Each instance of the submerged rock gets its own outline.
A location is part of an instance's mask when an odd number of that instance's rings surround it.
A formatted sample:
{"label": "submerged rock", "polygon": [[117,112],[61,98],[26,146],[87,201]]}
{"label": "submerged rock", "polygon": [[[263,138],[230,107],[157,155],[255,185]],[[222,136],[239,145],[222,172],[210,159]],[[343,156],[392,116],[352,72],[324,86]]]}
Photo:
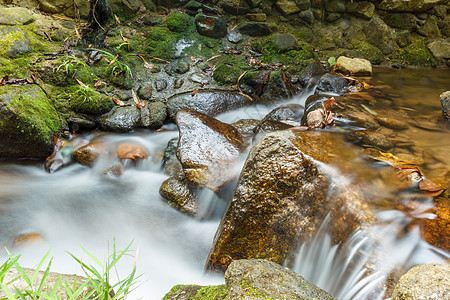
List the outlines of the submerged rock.
{"label": "submerged rock", "polygon": [[440,95],[440,101],[442,108],[442,113],[443,117],[447,120],[450,120],[450,91],[446,91]]}
{"label": "submerged rock", "polygon": [[120,159],[125,159],[138,160],[147,159],[148,157],[148,152],[141,146],[133,144],[127,143],[123,143],[118,146],[117,151],[117,157]]}
{"label": "submerged rock", "polygon": [[138,108],[134,106],[125,106],[121,107],[117,107],[110,112],[98,118],[99,123],[102,130],[116,132],[125,132],[130,131],[138,127],[140,123],[140,112]]}
{"label": "submerged rock", "polygon": [[315,91],[315,93],[332,93],[343,94],[347,92],[349,82],[344,77],[327,73],[321,77]]}
{"label": "submerged rock", "polygon": [[191,216],[196,217],[200,214],[198,201],[188,186],[186,181],[179,180],[172,177],[170,177],[161,184],[160,190],[160,194],[165,201],[171,206],[183,213]]}
{"label": "submerged rock", "polygon": [[44,242],[44,239],[40,234],[36,233],[31,233],[27,234],[22,234],[15,238],[14,243],[14,248],[20,248],[28,246],[30,246]]}
{"label": "submerged rock", "polygon": [[316,300],[335,299],[329,293],[321,289],[298,274],[291,270],[278,264],[262,259],[249,260],[245,259],[232,261],[225,274],[225,279],[227,287],[229,291],[229,299],[293,299],[318,299]]}
{"label": "submerged rock", "polygon": [[450,294],[450,265],[443,263],[441,264],[433,263],[431,264],[426,264],[418,265],[412,268],[405,274],[401,277],[394,290],[392,296],[392,300],[417,299],[447,299]]}
{"label": "submerged rock", "polygon": [[294,253],[300,243],[307,241],[314,233],[325,214],[331,209],[333,242],[337,243],[346,239],[351,232],[363,224],[371,220],[372,216],[368,211],[365,197],[360,193],[358,186],[352,186],[334,189],[331,201],[328,197],[330,190],[333,171],[333,167],[326,167],[324,163],[331,163],[342,168],[345,160],[354,155],[352,149],[346,146],[341,137],[332,133],[307,131],[298,134],[288,131],[269,133],[260,140],[252,149],[241,172],[237,185],[217,232],[208,258],[206,270],[225,271],[232,260],[243,258],[251,259],[260,258],[267,259],[283,265],[290,254]]}
{"label": "submerged rock", "polygon": [[185,109],[178,112],[176,119],[180,134],[177,151],[177,156],[182,164],[185,175],[190,184],[200,187],[206,187],[215,191],[235,176],[235,172],[234,167],[238,161],[240,155],[244,150],[244,143],[243,138],[239,132],[232,126],[221,122],[199,112]]}
{"label": "submerged rock", "polygon": [[102,156],[106,156],[108,154],[108,150],[106,144],[99,138],[91,140],[93,141],[73,151],[72,155],[76,162],[83,165],[92,167],[97,159]]}
{"label": "submerged rock", "polygon": [[58,132],[61,126],[61,122],[57,112],[46,95],[38,85],[30,84],[22,86],[0,86],[0,158],[21,158],[44,159],[52,153],[53,149],[53,134]]}

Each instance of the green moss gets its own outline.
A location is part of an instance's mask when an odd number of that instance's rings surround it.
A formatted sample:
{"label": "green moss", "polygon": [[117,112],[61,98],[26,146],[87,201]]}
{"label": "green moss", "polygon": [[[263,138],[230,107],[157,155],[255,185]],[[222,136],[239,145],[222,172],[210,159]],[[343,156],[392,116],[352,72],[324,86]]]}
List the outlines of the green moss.
{"label": "green moss", "polygon": [[192,21],[190,16],[184,13],[178,12],[174,12],[168,16],[166,23],[169,30],[176,32],[181,33],[186,31],[190,25],[193,25],[193,21]]}
{"label": "green moss", "polygon": [[173,299],[179,295],[183,294],[183,299],[200,300],[228,300],[228,290],[225,284],[221,285],[213,286],[206,286],[206,287],[195,285],[184,285],[180,284],[173,287],[162,299],[165,300]]}
{"label": "green moss", "polygon": [[430,66],[435,65],[436,61],[432,54],[428,49],[423,39],[414,38],[411,44],[399,50],[398,53],[393,55],[393,59],[394,58],[400,59],[405,62],[409,65],[420,66]]}
{"label": "green moss", "polygon": [[221,64],[216,67],[216,68],[214,72],[213,77],[217,82],[219,85],[232,84],[236,84],[239,77],[243,72],[240,68],[232,66],[225,64]]}
{"label": "green moss", "polygon": [[24,138],[36,141],[43,144],[47,144],[52,135],[60,130],[61,122],[57,112],[50,102],[43,91],[37,85],[27,85],[23,86],[6,86],[0,87],[0,97],[8,99],[4,103],[6,104],[6,108],[15,113],[15,121],[2,121],[1,130],[20,132]]}
{"label": "green moss", "polygon": [[153,27],[149,37],[151,40],[158,41],[164,41],[170,34],[170,32],[168,28],[160,26],[155,26],[157,27]]}
{"label": "green moss", "polygon": [[93,89],[79,86],[71,87],[72,94],[72,98],[69,103],[71,108],[72,109],[77,112],[95,115],[98,115],[106,113],[111,110],[114,106],[113,101],[109,97],[94,90]]}
{"label": "green moss", "polygon": [[14,57],[17,55],[12,55],[9,51],[10,47],[13,46],[14,43],[19,42],[27,38],[24,31],[20,30],[18,31],[12,31],[6,34],[3,34],[0,38],[0,55],[3,56],[9,56]]}

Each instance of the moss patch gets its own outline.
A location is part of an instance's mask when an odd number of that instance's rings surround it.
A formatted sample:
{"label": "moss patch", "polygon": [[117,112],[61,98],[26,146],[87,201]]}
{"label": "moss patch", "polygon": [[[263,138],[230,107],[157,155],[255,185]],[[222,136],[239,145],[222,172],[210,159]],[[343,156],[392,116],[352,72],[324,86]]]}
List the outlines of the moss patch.
{"label": "moss patch", "polygon": [[242,71],[240,68],[224,64],[220,64],[222,65],[217,66],[214,72],[213,77],[217,82],[220,85],[231,84],[235,84],[242,73]]}
{"label": "moss patch", "polygon": [[181,33],[186,31],[190,25],[193,25],[193,21],[190,16],[184,13],[178,12],[174,12],[168,16],[166,23],[169,30],[176,32]]}
{"label": "moss patch", "polygon": [[432,66],[436,64],[436,60],[426,46],[423,38],[414,37],[411,44],[401,49],[397,52],[392,55],[392,58],[401,60],[405,62],[410,65],[419,66]]}
{"label": "moss patch", "polygon": [[206,287],[195,285],[184,285],[180,284],[173,287],[163,298],[163,300],[177,299],[178,295],[182,296],[183,299],[200,300],[228,300],[228,290],[225,284],[221,285],[211,286],[204,286]]}
{"label": "moss patch", "polygon": [[77,112],[95,115],[100,115],[106,113],[111,110],[114,106],[114,102],[107,96],[92,89],[79,86],[71,87],[73,97],[70,101],[70,108]]}

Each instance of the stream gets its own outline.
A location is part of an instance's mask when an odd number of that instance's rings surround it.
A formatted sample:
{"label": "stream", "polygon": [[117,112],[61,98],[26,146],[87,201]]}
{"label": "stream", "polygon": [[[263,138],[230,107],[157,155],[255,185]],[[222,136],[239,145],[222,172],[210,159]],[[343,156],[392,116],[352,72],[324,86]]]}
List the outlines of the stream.
{"label": "stream", "polygon": [[[71,253],[85,261],[90,261],[82,246],[102,261],[112,250],[114,239],[118,249],[122,249],[132,242],[132,251],[119,262],[116,272],[123,278],[130,273],[136,259],[137,274],[143,274],[130,299],[160,299],[177,283],[206,285],[224,283],[223,275],[205,275],[203,271],[221,216],[226,208],[226,203],[206,189],[200,194],[200,203],[205,210],[214,211],[214,218],[206,220],[196,220],[177,211],[162,201],[159,192],[160,185],[168,177],[161,168],[162,154],[169,140],[179,135],[175,125],[168,124],[165,131],[156,133],[145,131],[126,134],[109,135],[105,140],[109,143],[134,142],[143,146],[149,153],[150,158],[135,166],[128,166],[123,175],[117,178],[110,178],[102,175],[104,164],[100,161],[92,168],[74,164],[52,174],[46,172],[42,164],[25,161],[0,161],[0,245],[7,245],[21,234],[36,233],[44,237],[44,241],[27,247],[11,249],[15,254],[22,254],[20,261],[22,266],[34,267],[50,248],[53,258],[51,271],[69,274],[83,274],[79,265],[67,252]],[[384,290],[380,288],[392,266],[397,265],[408,268],[421,263],[444,262],[450,258],[449,253],[428,244],[423,239],[418,228],[414,228],[406,234],[400,234],[410,217],[394,207],[382,206],[375,213],[383,222],[367,229],[356,231],[341,247],[333,246],[326,232],[327,218],[313,240],[301,247],[293,268],[298,273],[340,299],[384,299]],[[383,90],[393,97],[396,106],[411,110],[411,115],[423,119],[437,119],[441,114],[439,94],[450,88],[450,78],[447,70],[410,69],[406,70],[375,69],[372,77],[366,80],[373,85],[384,86]],[[450,166],[450,127],[441,122],[441,130],[427,130],[418,128],[411,137],[436,158],[435,163],[424,166],[424,173],[432,175]],[[261,119],[273,108],[260,105],[255,105],[219,115],[218,119],[228,124],[244,118]],[[376,255],[375,272],[368,277],[363,277],[364,265]],[[305,92],[288,102],[304,105],[309,92]],[[417,212],[417,218],[434,218],[430,214]],[[371,238],[375,232],[384,239],[375,243]],[[8,255],[3,248],[0,253],[2,263]],[[423,203],[431,202],[432,198],[426,198]]]}

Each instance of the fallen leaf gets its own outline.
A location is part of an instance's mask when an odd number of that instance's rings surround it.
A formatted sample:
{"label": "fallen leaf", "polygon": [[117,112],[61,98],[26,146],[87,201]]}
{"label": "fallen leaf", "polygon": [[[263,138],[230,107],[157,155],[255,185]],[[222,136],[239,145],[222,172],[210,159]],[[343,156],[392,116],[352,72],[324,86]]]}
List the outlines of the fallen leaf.
{"label": "fallen leaf", "polygon": [[76,79],[77,83],[81,86],[85,88],[89,88],[89,87],[78,79]]}
{"label": "fallen leaf", "polygon": [[282,79],[285,84],[287,82],[287,78],[285,74],[283,72],[282,77]]}
{"label": "fallen leaf", "polygon": [[192,62],[195,62],[196,60],[196,58],[192,56],[190,58]]}
{"label": "fallen leaf", "polygon": [[95,88],[97,88],[103,84],[105,84],[103,81],[99,80],[98,79],[94,85]]}
{"label": "fallen leaf", "polygon": [[332,106],[333,106],[335,102],[335,98],[333,97],[332,97],[328,99],[323,101],[322,104],[322,108],[323,106],[324,111],[326,111],[330,110]]}
{"label": "fallen leaf", "polygon": [[365,89],[369,89],[373,87],[373,86],[363,81],[362,82],[363,88]]}
{"label": "fallen leaf", "polygon": [[119,99],[113,96],[109,98],[111,98],[111,99],[116,105],[123,106],[125,105],[125,103]]}
{"label": "fallen leaf", "polygon": [[133,91],[135,90],[131,90],[132,92],[133,99],[138,109],[139,108],[143,108],[145,106],[145,102],[144,101],[140,102],[135,92]]}
{"label": "fallen leaf", "polygon": [[196,87],[192,92],[191,95],[193,96],[197,94],[198,90]]}
{"label": "fallen leaf", "polygon": [[432,197],[434,197],[438,196],[443,192],[443,188],[437,184],[428,179],[424,178],[419,182],[419,186],[420,190],[425,192]]}
{"label": "fallen leaf", "polygon": [[116,14],[114,14],[114,17],[116,25],[122,24],[121,23],[121,22],[119,18],[118,18]]}

